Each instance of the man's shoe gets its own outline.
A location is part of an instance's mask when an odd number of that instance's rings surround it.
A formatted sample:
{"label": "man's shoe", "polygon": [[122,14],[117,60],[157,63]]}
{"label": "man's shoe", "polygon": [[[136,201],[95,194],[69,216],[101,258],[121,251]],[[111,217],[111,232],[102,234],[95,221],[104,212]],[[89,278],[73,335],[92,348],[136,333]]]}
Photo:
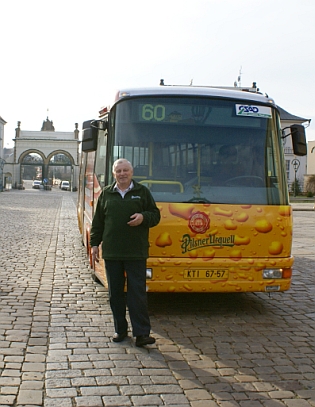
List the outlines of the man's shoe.
{"label": "man's shoe", "polygon": [[116,342],[120,342],[124,340],[127,336],[127,332],[126,332],[119,334],[120,333],[115,333],[113,336],[113,341]]}
{"label": "man's shoe", "polygon": [[155,343],[155,338],[152,337],[148,335],[141,335],[136,337],[136,346],[141,347],[141,346],[150,345]]}

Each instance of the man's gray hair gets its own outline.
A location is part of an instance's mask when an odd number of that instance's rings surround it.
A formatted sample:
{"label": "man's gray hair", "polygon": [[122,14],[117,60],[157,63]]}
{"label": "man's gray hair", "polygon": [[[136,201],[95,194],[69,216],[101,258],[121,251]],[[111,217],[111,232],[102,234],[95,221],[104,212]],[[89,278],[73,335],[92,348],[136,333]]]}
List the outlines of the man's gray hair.
{"label": "man's gray hair", "polygon": [[118,164],[128,164],[133,171],[133,167],[132,164],[128,160],[124,158],[119,158],[121,159],[118,159],[114,162],[112,167],[112,171],[115,172],[115,169]]}

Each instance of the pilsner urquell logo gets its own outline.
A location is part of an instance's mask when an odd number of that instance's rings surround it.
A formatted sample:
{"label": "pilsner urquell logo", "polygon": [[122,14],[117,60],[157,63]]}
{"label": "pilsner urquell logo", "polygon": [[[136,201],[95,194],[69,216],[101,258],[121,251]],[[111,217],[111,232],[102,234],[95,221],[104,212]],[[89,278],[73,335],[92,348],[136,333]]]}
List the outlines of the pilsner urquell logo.
{"label": "pilsner urquell logo", "polygon": [[[196,249],[199,248],[211,246],[230,246],[230,247],[234,246],[235,235],[232,235],[224,237],[218,237],[215,235],[209,235],[206,237],[196,238],[192,237],[188,234],[184,234],[182,240],[181,246],[183,254]],[[193,233],[203,234],[209,229],[210,225],[210,220],[208,215],[203,212],[198,211],[191,214],[188,225]]]}
{"label": "pilsner urquell logo", "polygon": [[210,225],[210,221],[209,217],[206,213],[198,211],[192,214],[189,219],[189,227],[193,233],[205,233],[208,229]]}
{"label": "pilsner urquell logo", "polygon": [[[182,238],[182,242],[181,246],[183,254],[190,251],[205,247],[214,246],[218,246],[220,247],[225,246],[234,247],[235,235],[219,237],[215,235],[208,235],[198,238],[192,237],[188,234],[184,234]],[[191,214],[188,221],[188,225],[191,231],[198,234],[203,234],[209,229],[210,225],[210,220],[208,215],[203,212],[198,211]]]}
{"label": "pilsner urquell logo", "polygon": [[217,235],[208,235],[207,237],[197,238],[193,238],[188,234],[184,234],[182,240],[181,246],[183,254],[190,251],[200,248],[211,246],[216,246],[223,247],[223,246],[234,247],[235,235],[226,236],[220,237],[215,236]]}

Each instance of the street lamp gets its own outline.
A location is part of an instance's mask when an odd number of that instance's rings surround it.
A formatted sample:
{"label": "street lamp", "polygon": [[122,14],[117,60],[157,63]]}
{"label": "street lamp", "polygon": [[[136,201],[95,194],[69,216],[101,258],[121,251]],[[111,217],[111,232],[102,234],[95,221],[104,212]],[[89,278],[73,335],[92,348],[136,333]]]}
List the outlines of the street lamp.
{"label": "street lamp", "polygon": [[300,161],[297,159],[293,159],[291,163],[292,163],[294,170],[295,174],[294,187],[294,197],[296,197],[296,191],[297,177],[296,179],[297,172],[299,168],[300,164]]}
{"label": "street lamp", "polygon": [[3,192],[3,170],[5,162],[5,160],[1,158],[0,159],[0,192]]}

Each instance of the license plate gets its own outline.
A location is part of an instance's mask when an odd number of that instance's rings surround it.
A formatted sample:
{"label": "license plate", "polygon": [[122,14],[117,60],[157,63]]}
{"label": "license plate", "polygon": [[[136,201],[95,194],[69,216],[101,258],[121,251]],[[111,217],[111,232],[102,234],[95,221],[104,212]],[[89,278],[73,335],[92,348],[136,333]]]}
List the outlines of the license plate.
{"label": "license plate", "polygon": [[208,279],[212,280],[223,279],[228,279],[229,275],[229,273],[227,269],[195,269],[193,270],[184,270],[184,278],[187,279]]}

